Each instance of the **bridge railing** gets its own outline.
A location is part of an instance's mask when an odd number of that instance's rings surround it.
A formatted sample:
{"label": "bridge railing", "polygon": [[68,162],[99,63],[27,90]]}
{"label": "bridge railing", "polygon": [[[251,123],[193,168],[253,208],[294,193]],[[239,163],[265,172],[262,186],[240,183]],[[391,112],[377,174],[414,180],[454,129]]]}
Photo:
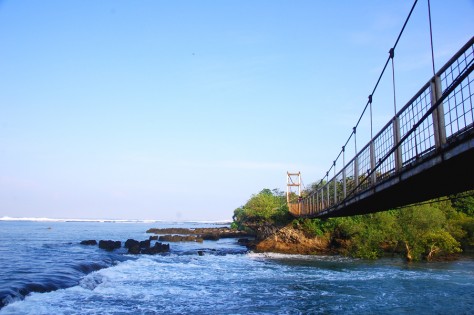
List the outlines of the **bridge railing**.
{"label": "bridge railing", "polygon": [[[315,216],[328,213],[353,197],[361,195],[407,168],[419,159],[427,157],[445,144],[454,141],[457,137],[474,128],[474,77],[472,73],[474,66],[474,36],[464,47],[447,62],[383,128],[357,154],[354,158],[347,163],[343,162],[343,168],[336,173],[336,161],[333,165],[335,175],[304,198],[298,201],[291,201],[289,205],[290,212],[296,216]],[[344,147],[342,153],[344,160]]]}

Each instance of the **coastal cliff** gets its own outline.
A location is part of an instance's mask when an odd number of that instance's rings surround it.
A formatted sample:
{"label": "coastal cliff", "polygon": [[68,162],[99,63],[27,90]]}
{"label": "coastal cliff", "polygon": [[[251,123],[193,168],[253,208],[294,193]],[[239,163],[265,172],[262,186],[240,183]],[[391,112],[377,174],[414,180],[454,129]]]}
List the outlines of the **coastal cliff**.
{"label": "coastal cliff", "polygon": [[324,237],[308,237],[303,231],[296,229],[290,224],[285,226],[280,227],[273,225],[264,225],[255,228],[256,232],[256,239],[251,245],[252,249],[258,252],[272,252],[292,254],[326,254],[330,252],[330,242]]}

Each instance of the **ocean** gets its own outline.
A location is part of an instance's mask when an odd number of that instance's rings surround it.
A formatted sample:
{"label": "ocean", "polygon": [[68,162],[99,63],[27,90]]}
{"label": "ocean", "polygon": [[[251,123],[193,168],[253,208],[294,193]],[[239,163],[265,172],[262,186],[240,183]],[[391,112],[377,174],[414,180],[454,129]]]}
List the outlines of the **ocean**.
{"label": "ocean", "polygon": [[[127,255],[124,249],[108,252],[93,246],[80,245],[80,240],[119,240],[123,242],[130,238],[145,240],[151,235],[144,232],[150,228],[181,227],[191,228],[224,226],[222,224],[197,222],[119,221],[7,220],[0,220],[0,314],[244,314],[413,314],[474,314],[474,257],[467,255],[456,261],[408,263],[399,258],[386,258],[375,261],[360,260],[337,256],[306,256],[249,252],[234,239],[224,239],[199,243],[170,243],[170,252],[157,255]],[[204,255],[197,255],[200,250]]]}

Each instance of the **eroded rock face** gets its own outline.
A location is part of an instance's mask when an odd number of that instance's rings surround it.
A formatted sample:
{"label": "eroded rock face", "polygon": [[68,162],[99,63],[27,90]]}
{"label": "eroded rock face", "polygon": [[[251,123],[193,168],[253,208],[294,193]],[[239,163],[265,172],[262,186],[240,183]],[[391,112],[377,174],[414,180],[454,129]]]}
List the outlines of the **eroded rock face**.
{"label": "eroded rock face", "polygon": [[259,233],[257,233],[257,238],[252,247],[255,251],[262,252],[273,252],[293,254],[325,254],[329,253],[329,241],[322,237],[307,237],[302,231],[295,229],[290,225],[283,227],[267,226],[261,228]]}

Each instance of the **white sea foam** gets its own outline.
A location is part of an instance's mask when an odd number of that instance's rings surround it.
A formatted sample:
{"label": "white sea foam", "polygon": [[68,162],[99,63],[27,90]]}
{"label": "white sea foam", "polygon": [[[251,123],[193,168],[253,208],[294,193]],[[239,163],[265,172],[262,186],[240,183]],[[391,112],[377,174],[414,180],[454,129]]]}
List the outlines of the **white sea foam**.
{"label": "white sea foam", "polygon": [[293,254],[271,253],[272,252],[264,253],[259,253],[252,252],[248,253],[249,258],[262,259],[286,260],[309,261],[324,261],[331,262],[329,261],[338,262],[347,262],[356,261],[357,259],[342,256],[338,255],[311,255]]}
{"label": "white sea foam", "polygon": [[[257,254],[251,253],[247,255],[205,256],[190,255],[144,256],[123,262],[111,267],[94,272],[84,277],[78,286],[43,294],[33,293],[21,301],[12,303],[0,310],[0,314],[170,314],[208,313],[217,314],[236,314],[257,313],[262,314],[285,313],[353,313],[359,311],[375,313],[391,308],[396,312],[398,305],[423,305],[415,294],[405,291],[412,286],[422,292],[430,305],[437,304],[440,297],[439,289],[432,284],[434,280],[445,285],[449,282],[449,278],[436,280],[431,271],[410,271],[381,264],[373,266],[358,260],[337,261],[331,256],[322,257],[311,266],[306,259],[298,260],[298,257],[278,254]],[[449,311],[443,304],[439,304],[442,311]],[[471,297],[468,292],[463,299],[467,300]]]}
{"label": "white sea foam", "polygon": [[125,219],[89,219],[67,218],[58,218],[36,217],[13,217],[5,216],[0,218],[0,221],[22,221],[45,222],[100,222],[123,223],[149,223],[164,222],[163,220],[159,220],[147,219],[143,220]]}
{"label": "white sea foam", "polygon": [[[406,309],[396,308],[401,305],[416,310],[424,310],[425,305],[436,305],[439,313],[472,313],[473,307],[465,308],[471,299],[474,286],[471,261],[467,267],[442,268],[434,269],[424,263],[411,267],[389,260],[370,262],[336,256],[317,256],[252,253],[231,255],[217,255],[235,245],[223,240],[217,242],[206,241],[202,244],[179,245],[183,251],[173,251],[167,255],[145,256],[126,255],[129,259],[91,273],[81,278],[76,286],[47,293],[32,293],[21,301],[13,301],[0,310],[0,314],[187,314],[267,314],[284,313],[288,314],[309,313],[380,313],[389,308],[396,313],[406,313]],[[103,225],[111,230],[128,231],[141,226]],[[457,308],[453,309],[440,302],[447,298],[455,299]],[[204,256],[197,256],[197,249],[204,249]],[[439,290],[440,285],[446,293]]]}
{"label": "white sea foam", "polygon": [[171,224],[175,224],[179,225],[184,224],[218,224],[227,225],[231,223],[231,220],[214,220],[201,221],[197,220],[193,221],[169,221],[153,219],[91,219],[69,218],[58,218],[36,217],[16,217],[4,216],[0,217],[0,221],[20,221],[43,222],[87,222],[110,223],[161,223],[165,222]]}

